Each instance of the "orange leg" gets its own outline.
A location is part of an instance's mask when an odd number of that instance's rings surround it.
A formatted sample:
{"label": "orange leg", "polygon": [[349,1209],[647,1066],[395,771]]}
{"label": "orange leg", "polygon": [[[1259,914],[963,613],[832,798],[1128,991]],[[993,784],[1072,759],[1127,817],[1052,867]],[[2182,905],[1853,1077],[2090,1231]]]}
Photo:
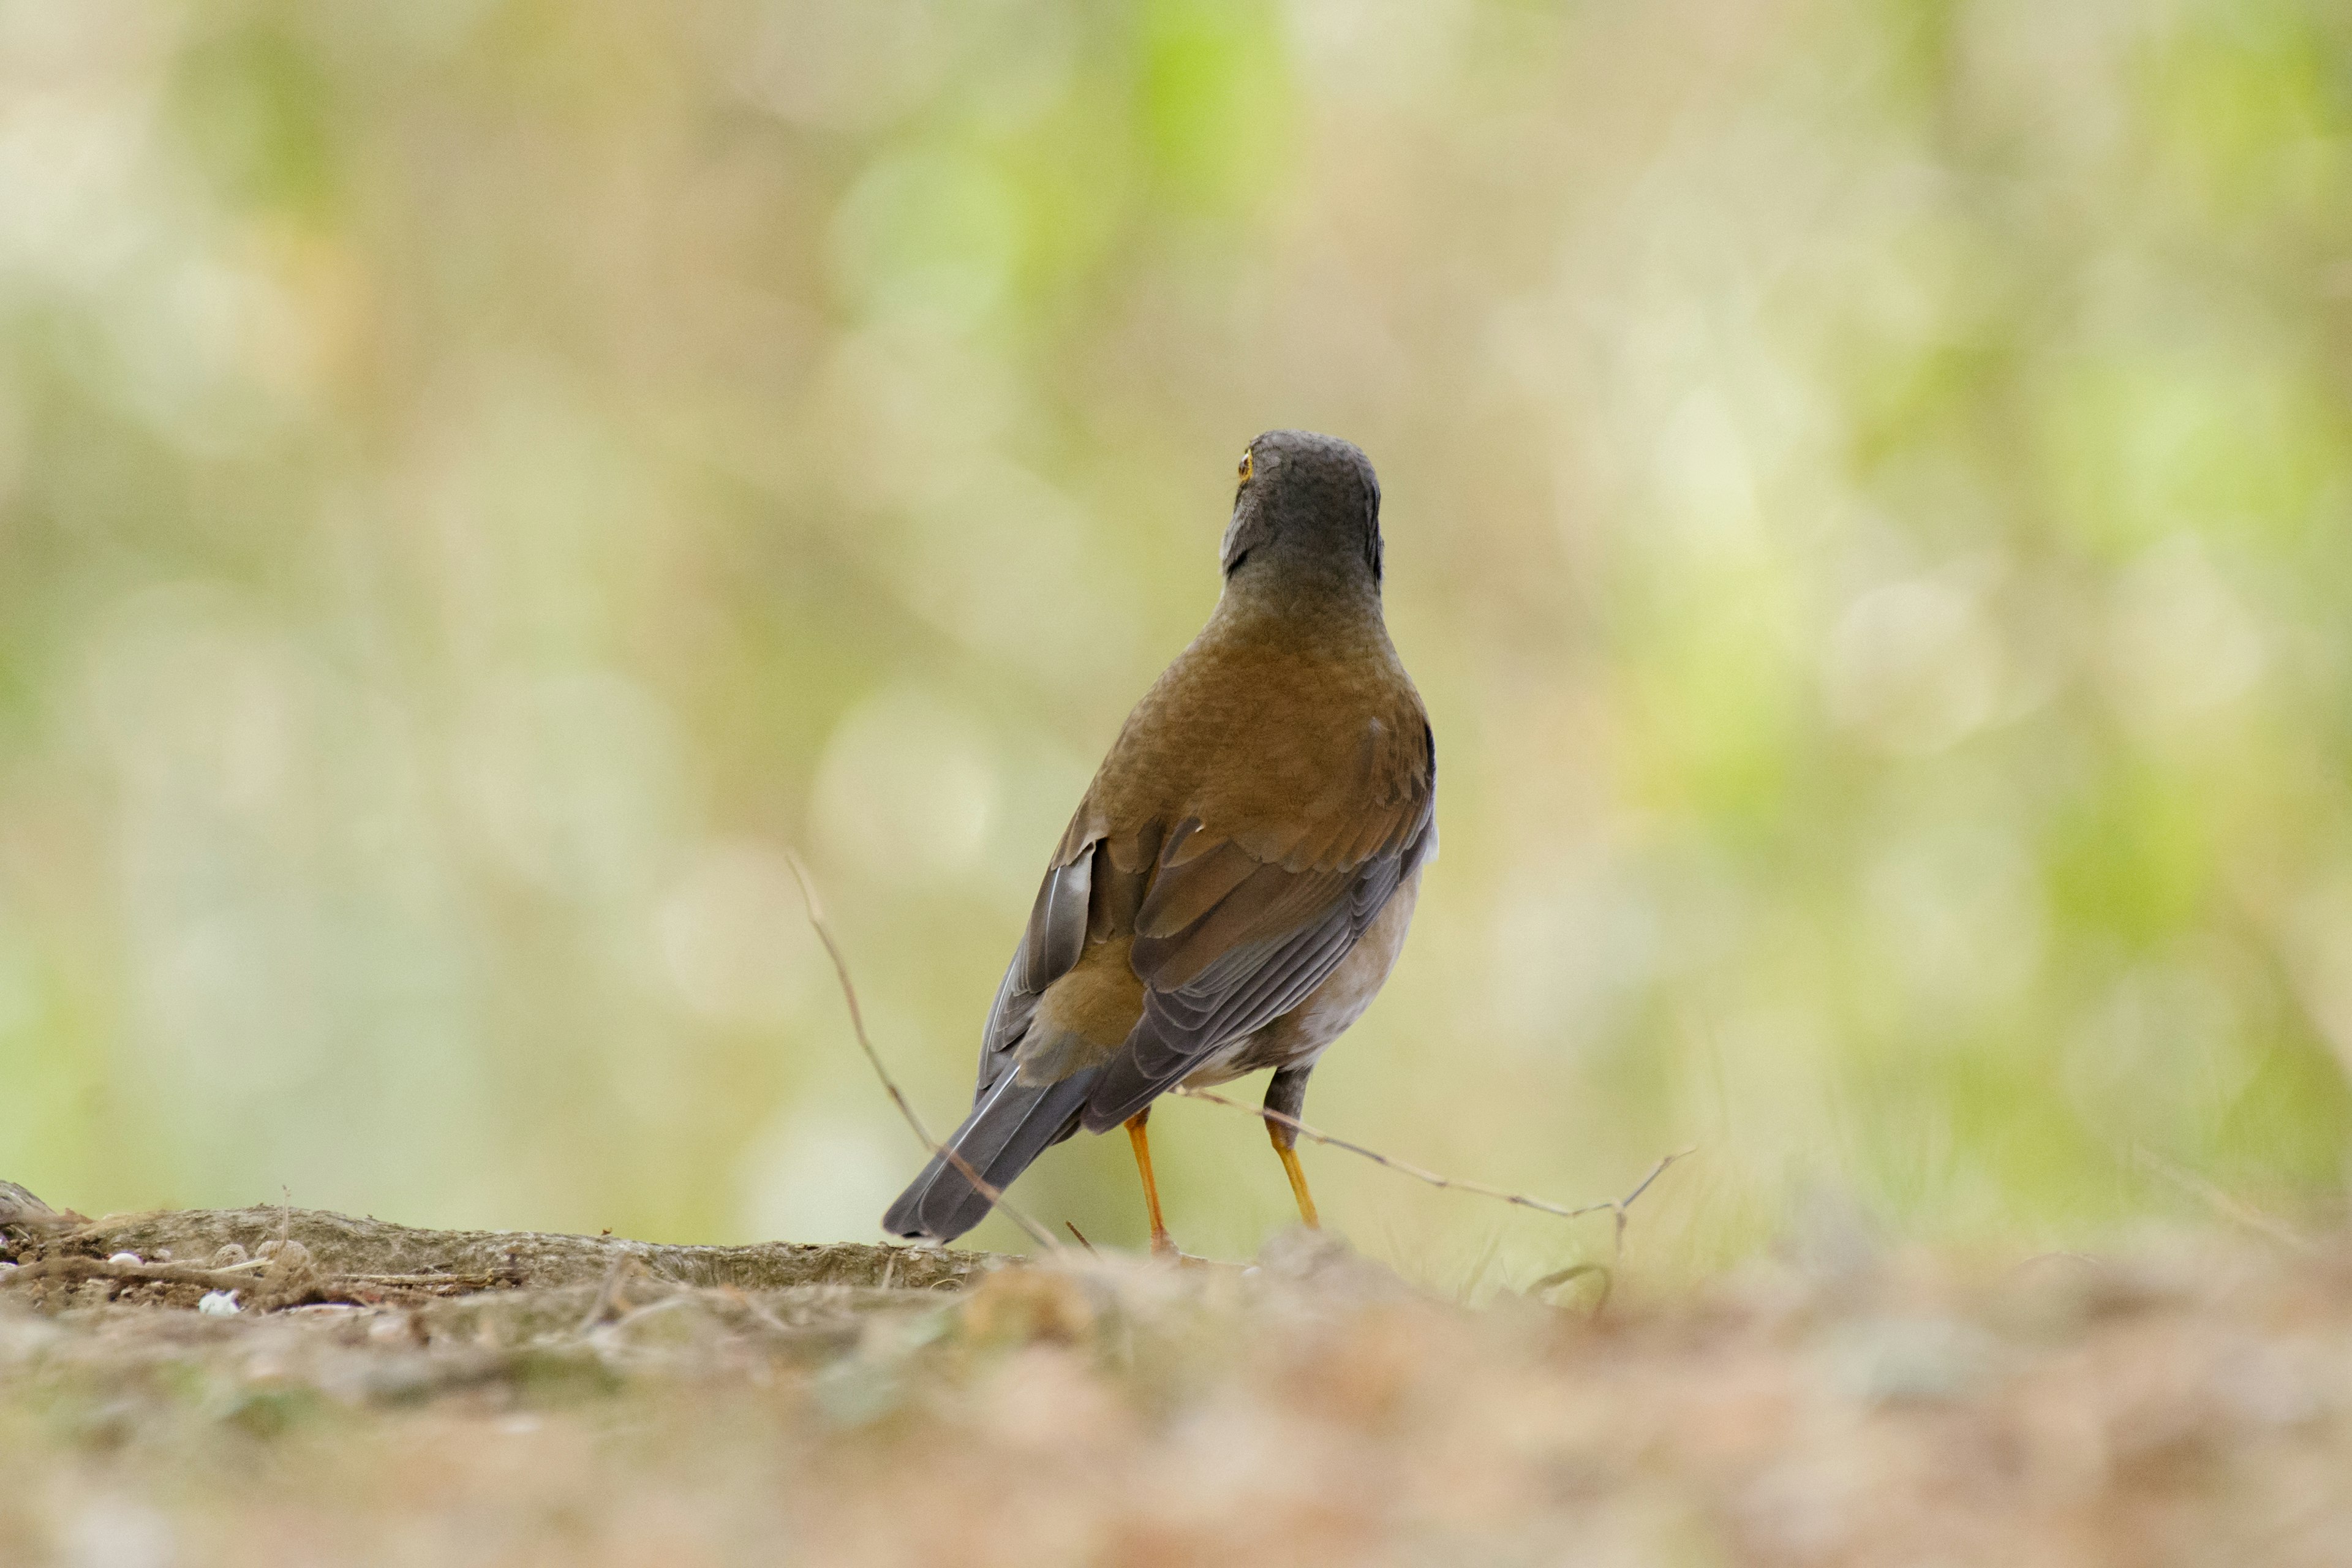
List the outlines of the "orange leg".
{"label": "orange leg", "polygon": [[1286,1171],[1304,1225],[1310,1229],[1319,1229],[1319,1219],[1303,1169],[1295,1152],[1295,1131],[1268,1118],[1266,1124],[1271,1142]]}
{"label": "orange leg", "polygon": [[1146,1125],[1150,1112],[1148,1108],[1128,1120],[1124,1124],[1130,1137],[1133,1152],[1139,1169],[1150,1220],[1152,1253],[1155,1257],[1173,1258],[1179,1256],[1179,1250],[1165,1226],[1150,1159]]}

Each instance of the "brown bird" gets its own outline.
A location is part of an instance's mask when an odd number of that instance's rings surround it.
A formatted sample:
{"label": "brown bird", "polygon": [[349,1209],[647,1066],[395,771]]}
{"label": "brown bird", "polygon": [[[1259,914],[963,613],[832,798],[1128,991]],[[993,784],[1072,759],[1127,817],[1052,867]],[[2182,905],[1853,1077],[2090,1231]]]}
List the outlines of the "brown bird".
{"label": "brown bird", "polygon": [[[1224,584],[1212,619],[1130,713],[1056,849],[986,1025],[973,1109],[948,1142],[960,1162],[936,1155],[884,1216],[889,1234],[949,1241],[976,1225],[994,1201],[970,1176],[1001,1192],[1052,1143],[1125,1123],[1142,1180],[1155,1253],[1173,1253],[1152,1177],[1145,1127],[1151,1100],[1174,1085],[1206,1086],[1272,1067],[1265,1107],[1296,1117],[1317,1058],[1367,1007],[1396,962],[1415,902],[1422,863],[1435,849],[1433,738],[1423,705],[1387,635],[1381,607],[1381,490],[1370,461],[1350,443],[1307,432],[1270,431],[1250,444],[1221,555]],[[1318,1218],[1289,1127],[1266,1121],[1306,1225]]]}

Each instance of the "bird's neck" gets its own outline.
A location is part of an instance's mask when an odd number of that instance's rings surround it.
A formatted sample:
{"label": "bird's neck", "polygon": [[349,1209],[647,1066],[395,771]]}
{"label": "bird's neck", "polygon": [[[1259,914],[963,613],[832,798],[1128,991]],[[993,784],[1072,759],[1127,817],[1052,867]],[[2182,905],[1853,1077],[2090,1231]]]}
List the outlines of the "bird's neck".
{"label": "bird's neck", "polygon": [[1207,630],[1219,638],[1250,639],[1265,636],[1293,637],[1308,634],[1318,646],[1352,645],[1386,646],[1386,635],[1379,584],[1360,563],[1296,563],[1255,561],[1227,579]]}

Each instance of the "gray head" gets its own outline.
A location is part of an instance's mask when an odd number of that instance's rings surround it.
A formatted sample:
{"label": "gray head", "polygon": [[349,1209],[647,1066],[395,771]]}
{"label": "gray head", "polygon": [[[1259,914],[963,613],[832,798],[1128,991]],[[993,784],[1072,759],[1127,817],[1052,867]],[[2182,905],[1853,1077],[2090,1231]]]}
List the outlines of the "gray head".
{"label": "gray head", "polygon": [[1311,585],[1350,586],[1378,595],[1381,574],[1381,489],[1371,465],[1361,450],[1348,441],[1308,432],[1276,429],[1253,440],[1240,465],[1240,485],[1223,545],[1222,565],[1229,584],[1267,575],[1303,589]]}

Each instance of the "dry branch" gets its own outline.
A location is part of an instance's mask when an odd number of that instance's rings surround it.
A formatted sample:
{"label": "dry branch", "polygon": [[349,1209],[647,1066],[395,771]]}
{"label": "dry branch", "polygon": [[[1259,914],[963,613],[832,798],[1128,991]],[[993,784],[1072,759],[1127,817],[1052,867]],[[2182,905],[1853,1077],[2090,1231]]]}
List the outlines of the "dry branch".
{"label": "dry branch", "polygon": [[1621,1247],[1628,1208],[1675,1163],[1696,1151],[1689,1147],[1662,1156],[1635,1187],[1621,1198],[1569,1207],[1474,1181],[1451,1177],[1325,1132],[1288,1114],[1265,1107],[1251,1107],[1210,1090],[1180,1086],[1170,1092],[1213,1102],[1280,1124],[1320,1144],[1339,1148],[1433,1186],[1468,1192],[1569,1219],[1605,1211],[1614,1213],[1616,1239]]}
{"label": "dry branch", "polygon": [[809,921],[831,960],[848,1010],[857,1042],[899,1112],[930,1152],[947,1161],[996,1207],[1002,1210],[1049,1253],[1062,1250],[1062,1244],[1049,1231],[1006,1201],[1002,1190],[985,1181],[961,1153],[936,1141],[885,1065],[866,1029],[856,992],[845,957],[826,922],[812,878],[796,852],[787,849],[786,856],[803,896]]}

